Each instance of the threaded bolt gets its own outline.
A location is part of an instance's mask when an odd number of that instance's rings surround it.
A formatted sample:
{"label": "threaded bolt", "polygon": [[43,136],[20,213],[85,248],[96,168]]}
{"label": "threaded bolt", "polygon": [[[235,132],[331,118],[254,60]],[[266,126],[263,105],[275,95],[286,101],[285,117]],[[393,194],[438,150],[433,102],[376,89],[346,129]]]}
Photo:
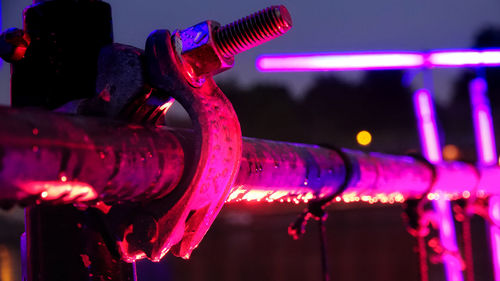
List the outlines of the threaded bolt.
{"label": "threaded bolt", "polygon": [[214,32],[214,40],[218,49],[224,57],[228,58],[249,49],[280,36],[286,33],[292,26],[292,20],[290,14],[284,5],[272,6],[248,16],[221,27]]}

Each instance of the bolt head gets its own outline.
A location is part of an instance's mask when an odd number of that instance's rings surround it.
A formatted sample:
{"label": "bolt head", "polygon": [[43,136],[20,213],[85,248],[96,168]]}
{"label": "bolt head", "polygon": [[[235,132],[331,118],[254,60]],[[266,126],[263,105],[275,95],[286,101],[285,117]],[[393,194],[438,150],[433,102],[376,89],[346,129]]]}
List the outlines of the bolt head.
{"label": "bolt head", "polygon": [[206,21],[183,30],[179,32],[180,37],[182,41],[182,57],[185,63],[189,64],[196,76],[201,77],[210,75],[214,75],[233,67],[234,63],[234,57],[227,58],[220,54],[214,41],[213,32],[220,26],[217,22],[211,21]]}

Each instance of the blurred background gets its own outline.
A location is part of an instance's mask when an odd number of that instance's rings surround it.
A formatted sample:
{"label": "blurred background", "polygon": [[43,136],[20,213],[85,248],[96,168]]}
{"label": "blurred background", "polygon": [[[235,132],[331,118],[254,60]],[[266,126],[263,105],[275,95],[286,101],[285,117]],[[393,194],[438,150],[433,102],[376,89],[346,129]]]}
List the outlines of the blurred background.
{"label": "blurred background", "polygon": [[[246,1],[214,0],[210,1],[108,0],[113,9],[115,42],[127,44],[142,48],[149,33],[155,29],[182,29],[210,18],[225,24],[270,5],[285,4],[292,16],[295,26],[285,36],[236,56],[235,68],[218,76],[216,80],[236,108],[244,136],[287,141],[333,145],[363,150],[402,154],[420,151],[411,98],[412,91],[423,86],[422,77],[418,70],[402,71],[367,71],[296,73],[260,73],[254,68],[257,55],[268,53],[342,52],[384,50],[423,51],[433,49],[447,49],[500,47],[500,2],[496,0],[399,1],[395,0],[363,1],[356,0],[314,1],[285,0],[278,3],[261,0]],[[310,224],[306,238],[295,242],[286,233],[287,227],[305,207],[285,204],[238,204],[226,207],[190,261],[184,261],[170,256],[156,266],[144,261],[139,263],[139,280],[321,280],[319,241],[315,223]],[[405,230],[401,206],[393,205],[331,204],[327,226],[329,261],[332,280],[418,280],[418,257],[414,250],[416,241]],[[467,83],[476,75],[476,69],[433,69],[434,90],[445,159],[475,161],[474,140]],[[0,281],[20,280],[19,236],[23,231],[23,210],[17,209],[8,212],[0,211]],[[477,218],[473,222],[473,237],[484,250],[476,252],[476,280],[492,280],[483,222]],[[22,11],[31,1],[1,0],[1,24],[3,30],[10,27],[22,27]],[[489,88],[494,124],[500,124],[500,69],[488,68],[485,73]],[[9,105],[9,64],[3,63],[0,69],[0,104]],[[355,139],[360,130],[371,132],[372,142],[362,146]],[[443,272],[436,266],[431,273],[439,278]]]}

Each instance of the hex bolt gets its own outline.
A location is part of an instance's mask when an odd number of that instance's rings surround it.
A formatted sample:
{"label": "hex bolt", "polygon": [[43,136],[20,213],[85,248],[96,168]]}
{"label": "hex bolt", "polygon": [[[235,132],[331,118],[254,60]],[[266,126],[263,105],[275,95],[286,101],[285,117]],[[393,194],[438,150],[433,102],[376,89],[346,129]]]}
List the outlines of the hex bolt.
{"label": "hex bolt", "polygon": [[284,5],[272,6],[245,17],[221,27],[214,31],[214,40],[219,51],[223,56],[228,58],[268,41],[280,36],[287,32],[292,26],[292,20],[290,14]]}

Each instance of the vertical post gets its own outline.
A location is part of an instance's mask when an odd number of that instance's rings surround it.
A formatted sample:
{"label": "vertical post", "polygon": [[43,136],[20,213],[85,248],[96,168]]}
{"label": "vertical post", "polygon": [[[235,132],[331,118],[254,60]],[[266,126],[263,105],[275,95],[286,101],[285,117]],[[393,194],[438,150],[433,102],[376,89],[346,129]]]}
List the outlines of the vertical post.
{"label": "vertical post", "polygon": [[469,87],[472,114],[474,129],[477,151],[478,161],[481,166],[489,166],[496,165],[497,161],[497,156],[491,112],[488,98],[486,93],[487,89],[487,82],[482,78],[476,78],[470,82]]}
{"label": "vertical post", "polygon": [[493,269],[494,279],[496,281],[500,280],[500,230],[498,226],[500,222],[500,196],[494,196],[489,199],[489,214],[490,218],[494,224],[489,226],[491,249]]}
{"label": "vertical post", "polygon": [[[469,84],[469,89],[471,106],[476,145],[478,164],[483,167],[488,166],[492,166],[497,164],[497,155],[495,142],[494,131],[489,100],[487,96],[487,83],[484,78],[479,77],[472,80]],[[495,281],[500,281],[500,230],[498,226],[500,223],[500,196],[492,196],[489,200],[489,214],[490,218],[494,224],[489,226],[493,271]]]}
{"label": "vertical post", "polygon": [[[442,161],[442,155],[439,134],[437,128],[433,99],[430,91],[432,84],[429,70],[424,70],[424,80],[428,89],[419,89],[414,93],[413,100],[422,149],[424,156],[429,162],[434,163]],[[439,194],[439,199],[432,202],[433,206],[439,220],[439,238],[444,249],[443,258],[443,263],[445,268],[446,280],[451,281],[463,281],[463,277],[460,260],[454,253],[458,253],[454,223],[451,208],[450,202],[445,198],[444,194]]]}
{"label": "vertical post", "polygon": [[[113,42],[111,18],[111,7],[103,1],[35,1],[33,5],[24,10],[24,30],[37,44],[30,45],[30,52],[20,61],[12,64],[11,88],[12,106],[17,107],[29,106],[50,109],[56,108],[71,100],[92,97],[95,93],[98,55],[101,48]],[[102,212],[94,208],[82,210],[72,205],[49,206],[44,205],[26,207],[26,234],[25,238],[26,270],[23,274],[28,281],[56,281],[60,280],[91,281],[111,280],[120,281],[132,281],[136,279],[133,265],[122,261],[114,238],[108,230]],[[70,158],[66,157],[61,167],[62,173]]]}

